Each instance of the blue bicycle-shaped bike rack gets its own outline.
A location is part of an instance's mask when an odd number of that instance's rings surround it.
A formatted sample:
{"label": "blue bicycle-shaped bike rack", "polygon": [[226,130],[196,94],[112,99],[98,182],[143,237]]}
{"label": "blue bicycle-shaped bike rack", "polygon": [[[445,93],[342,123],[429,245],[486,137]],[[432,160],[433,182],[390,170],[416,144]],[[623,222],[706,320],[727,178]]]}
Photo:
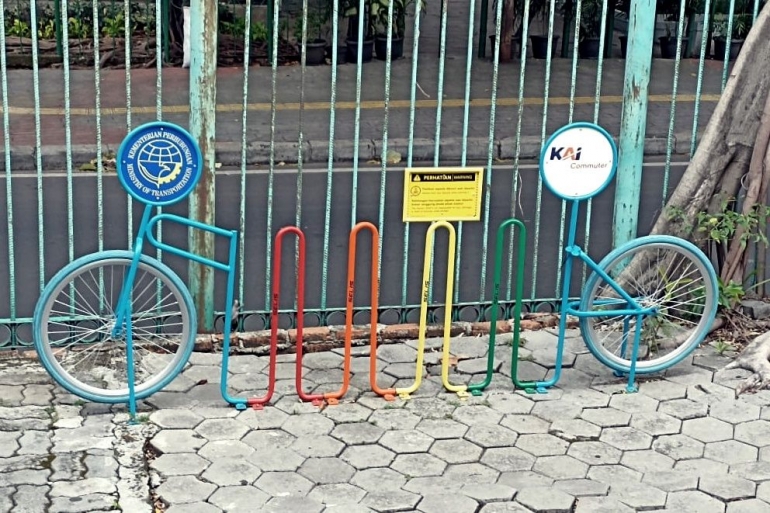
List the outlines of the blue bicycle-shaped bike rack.
{"label": "blue bicycle-shaped bike rack", "polygon": [[[203,171],[200,150],[190,134],[178,126],[160,121],[136,127],[124,140],[118,152],[117,169],[119,180],[130,196],[145,205],[133,250],[100,251],[78,258],[59,271],[44,288],[33,316],[33,338],[41,363],[60,386],[85,400],[104,403],[127,403],[133,419],[138,401],[164,388],[183,370],[194,348],[198,316],[191,296],[181,279],[166,264],[142,252],[145,240],[154,247],[227,273],[220,390],[224,400],[242,410],[262,399],[234,397],[228,393],[227,378],[238,233],[166,213],[153,214],[154,209],[180,202],[193,191]],[[561,315],[555,372],[549,381],[522,382],[517,379],[518,343],[514,343],[512,374],[515,385],[537,393],[559,382],[567,315],[579,316],[582,335],[592,354],[619,375],[628,374],[628,391],[635,390],[635,374],[661,371],[681,361],[704,339],[713,322],[717,305],[717,279],[707,257],[695,246],[677,237],[645,236],[621,245],[597,264],[575,243],[580,201],[591,198],[607,187],[616,172],[617,151],[614,141],[601,127],[587,123],[576,123],[562,128],[547,141],[541,157],[540,174],[549,190],[572,205],[562,289]],[[161,220],[227,238],[230,247],[226,264],[159,242],[152,232]],[[582,260],[592,271],[578,301],[568,299],[574,258]],[[498,299],[500,269],[496,269],[494,302]]]}
{"label": "blue bicycle-shaped bike rack", "polygon": [[[232,305],[236,262],[238,232],[219,228],[175,215],[163,213],[152,215],[154,208],[167,206],[181,201],[193,191],[203,172],[200,148],[189,133],[176,125],[163,122],[152,122],[136,128],[124,140],[118,152],[117,169],[118,178],[129,195],[145,205],[133,250],[115,250],[96,252],[76,259],[59,271],[45,287],[35,309],[33,321],[34,343],[42,364],[51,376],[66,390],[86,400],[104,403],[128,403],[132,419],[136,412],[136,402],[164,388],[182,371],[192,352],[196,339],[197,315],[191,294],[178,275],[162,262],[142,252],[145,240],[157,248],[227,273],[226,305]],[[160,221],[179,224],[194,230],[203,230],[228,239],[230,248],[226,264],[159,242],[152,231]],[[229,396],[227,390],[227,370],[232,314],[229,307],[225,309],[221,390],[226,401],[243,409],[248,400]]]}
{"label": "blue bicycle-shaped bike rack", "polygon": [[[680,362],[701,343],[710,330],[716,314],[718,299],[718,283],[714,269],[706,256],[693,244],[677,237],[658,235],[645,236],[630,241],[615,249],[597,264],[576,242],[576,236],[580,202],[596,196],[611,183],[617,169],[617,148],[613,139],[603,128],[591,123],[579,122],[565,126],[552,135],[543,147],[540,160],[540,175],[547,188],[558,197],[572,204],[565,255],[555,367],[554,375],[547,381],[520,381],[517,376],[518,342],[514,341],[512,372],[514,384],[532,393],[543,393],[560,380],[567,316],[577,316],[583,339],[591,353],[618,376],[628,375],[627,392],[636,392],[635,375],[662,371]],[[574,259],[580,260],[592,271],[584,286],[579,300],[569,299]]]}

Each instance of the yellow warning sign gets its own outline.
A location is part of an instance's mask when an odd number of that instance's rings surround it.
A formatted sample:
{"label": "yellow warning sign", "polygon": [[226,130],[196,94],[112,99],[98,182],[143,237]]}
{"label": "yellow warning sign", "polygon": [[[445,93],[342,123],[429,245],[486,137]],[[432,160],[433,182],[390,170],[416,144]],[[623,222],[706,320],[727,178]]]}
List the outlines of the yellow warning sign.
{"label": "yellow warning sign", "polygon": [[431,221],[443,220],[448,221],[471,221],[480,219],[482,199],[483,177],[483,168],[409,168],[405,169],[403,221],[408,222]]}

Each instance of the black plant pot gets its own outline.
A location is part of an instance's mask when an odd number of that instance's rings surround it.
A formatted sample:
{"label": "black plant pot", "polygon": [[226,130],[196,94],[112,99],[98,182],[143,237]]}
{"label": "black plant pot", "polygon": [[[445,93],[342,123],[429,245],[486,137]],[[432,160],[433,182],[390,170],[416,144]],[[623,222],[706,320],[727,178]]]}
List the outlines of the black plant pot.
{"label": "black plant pot", "polygon": [[579,42],[578,49],[580,58],[587,59],[598,59],[599,56],[600,40],[599,38],[587,38]]}
{"label": "black plant pot", "polygon": [[[382,60],[386,60],[387,56],[387,36],[376,36],[374,46],[374,48],[377,59]],[[397,38],[393,37],[391,41],[391,59],[394,60],[401,58],[403,55],[403,45],[404,41],[403,38]]]}
{"label": "black plant pot", "polygon": [[[664,36],[659,38],[659,41],[661,49],[661,57],[665,59],[675,59],[677,50],[677,38],[669,36]],[[683,58],[688,42],[688,38],[682,38],[682,46]]]}
{"label": "black plant pot", "polygon": [[[726,39],[719,37],[721,38],[714,38],[714,58],[717,60],[724,61],[726,50]],[[728,57],[730,61],[735,60],[740,52],[744,43],[744,40],[731,40],[730,45],[730,49]]]}
{"label": "black plant pot", "polygon": [[[345,45],[339,45],[337,49],[337,64],[344,64],[348,61],[346,59],[347,50]],[[325,49],[325,55],[327,59],[331,62],[332,58],[332,45],[327,45]]]}
{"label": "black plant pot", "polygon": [[621,58],[625,59],[627,54],[627,44],[628,40],[627,36],[619,36],[620,43],[621,57]]}
{"label": "black plant pot", "polygon": [[325,63],[326,51],[326,41],[322,39],[315,39],[306,43],[306,65],[311,66],[319,65]]}
{"label": "black plant pot", "polygon": [[[511,52],[512,58],[517,58],[520,56],[521,42],[521,38],[517,39],[512,39],[511,44]],[[494,56],[496,44],[496,35],[491,35],[489,36],[491,51],[491,59],[494,59]]]}
{"label": "black plant pot", "polygon": [[[358,63],[358,39],[352,40],[348,39],[346,42],[346,61],[350,63]],[[363,41],[362,62],[369,62],[372,60],[373,56],[374,38]]]}
{"label": "black plant pot", "polygon": [[[547,57],[548,46],[547,45],[548,37],[544,35],[532,35],[531,37],[533,57],[537,59],[546,59]],[[556,57],[557,53],[558,43],[560,36],[554,36],[551,38],[552,46],[552,57]]]}

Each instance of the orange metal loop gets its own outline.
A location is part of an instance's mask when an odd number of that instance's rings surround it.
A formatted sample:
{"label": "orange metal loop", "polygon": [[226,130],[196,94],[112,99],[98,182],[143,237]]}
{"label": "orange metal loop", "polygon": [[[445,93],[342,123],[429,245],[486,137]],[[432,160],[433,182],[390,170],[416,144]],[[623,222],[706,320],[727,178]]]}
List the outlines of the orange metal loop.
{"label": "orange metal loop", "polygon": [[376,357],[377,345],[377,332],[379,285],[378,273],[379,265],[379,234],[377,229],[371,222],[359,222],[354,227],[349,235],[348,269],[347,284],[348,282],[345,340],[345,391],[349,378],[350,358],[353,318],[353,310],[355,283],[356,242],[358,233],[363,229],[368,229],[372,234],[370,287],[371,291],[370,306],[370,381],[373,392],[390,401],[394,400],[396,393],[395,389],[382,389],[377,384],[377,361]]}

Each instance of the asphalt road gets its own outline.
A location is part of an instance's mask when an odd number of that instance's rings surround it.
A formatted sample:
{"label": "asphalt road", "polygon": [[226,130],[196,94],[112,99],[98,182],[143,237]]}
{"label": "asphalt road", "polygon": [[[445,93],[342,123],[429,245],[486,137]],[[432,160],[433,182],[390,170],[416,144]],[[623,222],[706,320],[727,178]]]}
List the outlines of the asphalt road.
{"label": "asphalt road", "polygon": [[[49,172],[43,179],[43,223],[39,225],[37,209],[37,180],[35,174],[15,173],[12,180],[15,290],[18,318],[31,316],[40,290],[38,234],[41,229],[44,239],[44,282],[68,262],[68,191],[66,174]],[[266,289],[270,283],[266,275],[267,233],[272,239],[279,228],[297,223],[297,169],[278,168],[273,178],[272,223],[268,222],[268,173],[263,169],[249,170],[246,175],[245,248],[244,303],[247,310],[267,310]],[[382,175],[380,167],[359,169],[355,191],[356,211],[353,217],[353,173],[347,168],[334,169],[330,204],[331,226],[328,249],[327,308],[345,308],[348,237],[353,219],[378,224]],[[513,167],[509,162],[494,166],[488,206],[485,199],[482,209],[489,209],[489,233],[485,235],[483,222],[464,222],[460,241],[459,280],[455,285],[461,302],[477,302],[482,294],[488,301],[491,297],[496,231],[501,222],[512,215]],[[527,237],[525,297],[532,295],[532,273],[537,263],[536,298],[555,296],[562,213],[561,202],[543,188],[539,235],[535,228],[538,182],[536,165],[528,163],[520,165],[520,209],[514,215],[526,223]],[[401,304],[405,225],[402,221],[403,167],[390,167],[385,176],[382,236],[381,306]],[[327,169],[306,169],[302,176],[301,215],[300,225],[306,237],[307,253],[306,308],[321,307],[327,177]],[[77,173],[72,181],[72,239],[75,258],[98,249],[98,205],[96,175]],[[104,249],[126,249],[128,241],[127,198],[113,173],[103,178]],[[611,249],[613,202],[616,180],[592,202],[589,253],[598,260]],[[218,170],[216,187],[216,225],[238,230],[241,180],[240,171]],[[664,169],[661,159],[650,159],[643,172],[639,235],[647,234],[661,206]],[[407,259],[407,304],[419,304],[427,223],[411,223]],[[362,231],[358,243],[356,307],[368,305],[370,237]],[[433,301],[443,302],[446,263],[447,231],[437,231]],[[288,236],[285,242],[281,308],[292,308],[294,300],[293,241]],[[165,225],[162,241],[183,247],[187,245],[186,230]],[[177,257],[165,255],[163,259],[187,281],[187,263]],[[675,186],[686,166],[682,159],[671,166],[669,193]],[[217,273],[216,309],[224,308],[224,273]],[[0,273],[0,296],[9,297],[9,271]],[[0,269],[9,270],[8,250],[0,252]],[[486,247],[486,284],[481,290],[483,247]],[[224,261],[227,249],[223,241],[217,242],[217,258]],[[186,201],[166,211],[186,216]],[[0,223],[0,241],[8,241],[8,223]],[[133,203],[134,230],[140,218],[141,205]],[[9,303],[0,301],[0,318],[9,317]],[[583,207],[579,231],[581,237],[586,233]],[[508,277],[504,266],[503,294]],[[0,187],[6,191],[6,179],[2,177]],[[535,261],[536,236],[538,251]]]}

